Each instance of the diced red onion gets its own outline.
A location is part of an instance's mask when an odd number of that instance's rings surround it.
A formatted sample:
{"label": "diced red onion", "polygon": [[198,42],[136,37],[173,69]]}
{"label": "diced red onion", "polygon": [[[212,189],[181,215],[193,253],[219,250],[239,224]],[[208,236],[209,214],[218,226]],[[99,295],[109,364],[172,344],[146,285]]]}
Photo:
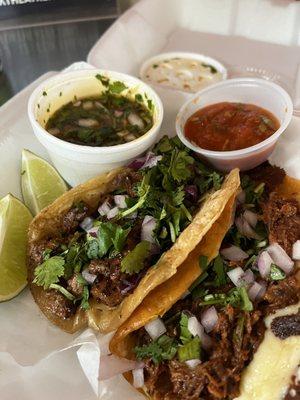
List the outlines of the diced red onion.
{"label": "diced red onion", "polygon": [[210,307],[203,312],[201,316],[201,321],[202,325],[207,333],[211,332],[214,328],[216,325],[218,321],[218,315],[215,307],[213,306],[211,307]]}
{"label": "diced red onion", "polygon": [[237,194],[237,199],[240,204],[241,204],[245,203],[246,197],[246,195],[244,191],[240,191],[238,195]]}
{"label": "diced red onion", "polygon": [[126,200],[127,196],[125,195],[115,195],[114,197],[114,201],[117,207],[121,209],[123,209],[127,208]]}
{"label": "diced red onion", "polygon": [[145,156],[132,161],[128,166],[129,167],[135,170],[137,170],[147,168],[151,168],[157,165],[157,164],[162,158],[162,156],[157,156],[153,153],[152,152],[148,152]]}
{"label": "diced red onion", "polygon": [[300,260],[300,240],[297,240],[293,245],[292,254],[292,258],[295,260]]}
{"label": "diced red onion", "polygon": [[264,295],[266,291],[266,287],[261,284],[257,282],[254,282],[250,287],[248,290],[248,295],[251,301],[257,301],[261,299]]}
{"label": "diced red onion", "polygon": [[153,237],[153,232],[155,229],[157,222],[155,218],[151,216],[146,215],[143,221],[141,231],[141,240],[145,240],[151,243],[154,243],[155,241]]}
{"label": "diced red onion", "polygon": [[258,218],[257,214],[249,210],[245,210],[244,214],[243,215],[244,219],[251,225],[251,227],[255,228],[256,224],[257,224]]}
{"label": "diced red onion", "polygon": [[107,216],[107,219],[111,219],[115,217],[116,217],[119,212],[119,211],[118,207],[115,207],[113,208],[108,212],[106,216]]}
{"label": "diced red onion", "polygon": [[97,277],[96,275],[92,274],[89,273],[87,269],[85,269],[82,271],[82,275],[85,280],[90,284],[93,284],[95,280]]}
{"label": "diced red onion", "polygon": [[105,201],[102,205],[99,206],[98,211],[101,216],[105,216],[109,212],[111,208],[108,202],[109,201]]}
{"label": "diced red onion", "polygon": [[242,277],[244,274],[244,272],[242,268],[241,267],[237,267],[227,272],[227,274],[230,279],[234,284],[235,286],[240,287],[243,285]]}
{"label": "diced red onion", "polygon": [[256,233],[248,222],[243,216],[240,216],[236,218],[235,223],[239,232],[244,236],[251,239],[261,240],[261,237]]}
{"label": "diced red onion", "polygon": [[117,357],[117,356],[110,354],[104,355],[100,357],[99,380],[106,380],[111,378],[117,375],[136,369],[140,368],[144,365],[142,363]]}
{"label": "diced red onion", "polygon": [[201,360],[199,359],[193,359],[185,361],[186,365],[190,368],[193,369],[201,363]]}
{"label": "diced red onion", "polygon": [[238,247],[234,245],[230,245],[232,246],[225,248],[220,251],[220,254],[226,259],[232,261],[240,261],[245,259],[249,257],[249,255],[241,249]]}
{"label": "diced red onion", "polygon": [[136,388],[142,388],[144,385],[144,369],[142,368],[137,368],[139,369],[135,369],[132,371],[133,377],[133,386]]}
{"label": "diced red onion", "polygon": [[281,246],[277,243],[272,243],[266,250],[272,258],[273,262],[287,274],[288,274],[293,270],[294,264],[293,260],[292,260]]}
{"label": "diced red onion", "polygon": [[160,155],[156,156],[154,153],[150,152],[148,152],[145,163],[143,165],[140,169],[151,168],[157,165],[157,164],[162,158],[162,156]]}
{"label": "diced red onion", "polygon": [[186,194],[186,198],[191,201],[194,202],[196,202],[198,197],[198,189],[196,185],[186,185],[184,189],[184,190]]}
{"label": "diced red onion", "polygon": [[87,231],[88,234],[93,237],[97,237],[98,232],[99,228],[100,227],[96,226],[94,227],[93,227]]}
{"label": "diced red onion", "polygon": [[94,219],[89,217],[86,217],[80,224],[80,226],[83,230],[88,231],[93,227]]}
{"label": "diced red onion", "polygon": [[166,328],[163,322],[160,318],[155,318],[157,319],[153,320],[145,325],[145,329],[149,335],[152,339],[153,340],[155,340],[166,332]]}
{"label": "diced red onion", "polygon": [[188,319],[188,329],[190,333],[194,336],[199,336],[202,345],[204,349],[208,349],[211,347],[212,343],[211,338],[204,332],[204,328],[203,327],[200,323],[197,318],[193,316]]}
{"label": "diced red onion", "polygon": [[242,276],[241,279],[244,283],[244,284],[248,285],[253,283],[255,279],[253,271],[249,269],[247,269]]}
{"label": "diced red onion", "polygon": [[257,261],[258,269],[260,274],[262,278],[266,279],[269,276],[271,268],[271,264],[274,263],[273,259],[272,259],[267,251],[262,251],[258,256]]}

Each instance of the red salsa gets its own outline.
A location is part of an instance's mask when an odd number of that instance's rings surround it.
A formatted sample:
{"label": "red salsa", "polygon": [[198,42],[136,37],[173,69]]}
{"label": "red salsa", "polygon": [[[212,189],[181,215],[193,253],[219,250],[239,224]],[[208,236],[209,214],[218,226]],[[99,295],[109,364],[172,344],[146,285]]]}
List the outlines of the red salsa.
{"label": "red salsa", "polygon": [[202,108],[189,117],[185,125],[184,130],[185,135],[191,142],[204,149],[218,151],[230,151],[242,149],[258,144],[266,139],[279,129],[280,125],[278,119],[270,112],[262,108],[252,104],[248,104],[227,102],[222,102]]}

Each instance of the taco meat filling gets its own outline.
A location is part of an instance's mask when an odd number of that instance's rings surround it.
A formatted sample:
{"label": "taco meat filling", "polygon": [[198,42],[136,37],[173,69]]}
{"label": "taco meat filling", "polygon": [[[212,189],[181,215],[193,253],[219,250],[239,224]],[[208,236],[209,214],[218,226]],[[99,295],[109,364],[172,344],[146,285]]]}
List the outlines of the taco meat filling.
{"label": "taco meat filling", "polygon": [[208,191],[219,189],[223,180],[223,176],[200,162],[198,158],[193,158],[188,149],[184,147],[178,139],[169,139],[165,136],[146,157],[135,160],[126,171],[119,174],[111,184],[111,191],[100,197],[97,209],[92,209],[82,201],[78,202],[62,215],[58,215],[60,226],[56,234],[42,239],[32,244],[29,250],[30,271],[28,279],[38,286],[42,286],[47,293],[45,307],[54,315],[66,320],[80,307],[87,311],[90,299],[111,308],[119,305],[125,297],[132,293],[151,266],[155,264],[163,253],[170,248],[184,229],[189,225]]}
{"label": "taco meat filling", "polygon": [[[242,372],[252,360],[253,356],[263,339],[266,328],[264,318],[277,310],[299,302],[300,298],[300,288],[295,265],[292,259],[292,244],[300,239],[300,210],[297,202],[292,199],[284,199],[266,189],[262,182],[251,179],[250,174],[242,176],[243,193],[239,194],[234,224],[223,241],[219,256],[208,265],[206,257],[200,256],[199,263],[203,273],[192,286],[187,295],[176,303],[162,318],[150,322],[136,333],[136,344],[134,351],[137,359],[144,362],[144,385],[151,398],[158,400],[228,400],[238,397]],[[282,340],[292,335],[299,335],[299,313],[292,316],[274,318],[273,325],[274,333]],[[282,176],[282,171],[266,165],[270,176],[279,184],[278,174]],[[292,386],[292,395],[297,390]]]}

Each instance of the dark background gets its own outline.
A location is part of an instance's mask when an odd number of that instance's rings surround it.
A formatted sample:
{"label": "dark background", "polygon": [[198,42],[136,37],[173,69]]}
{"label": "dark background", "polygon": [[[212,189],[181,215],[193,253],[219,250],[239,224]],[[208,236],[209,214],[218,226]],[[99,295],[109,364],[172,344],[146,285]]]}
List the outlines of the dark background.
{"label": "dark background", "polygon": [[[0,77],[0,103],[19,91],[42,74],[48,71],[61,69],[76,61],[86,60],[87,54],[93,45],[118,16],[118,9],[116,0],[49,0],[51,1],[21,4],[12,6],[0,6],[0,58],[2,66],[2,73]],[[8,1],[2,0],[2,4]]]}

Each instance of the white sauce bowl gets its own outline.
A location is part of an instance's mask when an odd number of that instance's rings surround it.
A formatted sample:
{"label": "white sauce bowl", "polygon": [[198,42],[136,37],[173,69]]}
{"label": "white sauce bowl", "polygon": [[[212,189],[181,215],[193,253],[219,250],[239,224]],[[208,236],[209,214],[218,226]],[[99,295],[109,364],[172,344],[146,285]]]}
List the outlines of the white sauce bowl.
{"label": "white sauce bowl", "polygon": [[[262,79],[250,78],[240,78],[238,79],[232,79],[218,83],[200,91],[184,104],[177,115],[176,120],[176,132],[182,142],[188,147],[197,153],[219,170],[228,171],[236,167],[242,170],[248,170],[266,161],[272,152],[279,137],[285,131],[291,120],[293,111],[293,106],[292,101],[289,95],[283,88],[276,84]],[[190,116],[200,109],[219,102],[235,102],[253,104],[269,111],[279,120],[280,126],[275,133],[265,140],[253,146],[244,149],[231,151],[214,151],[203,149],[192,143],[185,137],[184,130],[185,123]]]}
{"label": "white sauce bowl", "polygon": [[[138,79],[122,73],[97,69],[83,70],[61,73],[47,80],[37,87],[31,95],[28,104],[28,114],[34,133],[37,138],[47,150],[54,165],[65,180],[72,186],[79,184],[91,178],[120,166],[125,165],[145,152],[157,140],[163,117],[163,107],[160,99],[153,89]],[[75,95],[78,99],[91,96],[101,95],[101,83],[95,77],[98,73],[114,81],[122,81],[128,88],[121,94],[127,96],[138,94],[145,95],[152,101],[154,108],[152,128],[142,136],[128,143],[118,145],[102,147],[95,147],[79,145],[67,142],[48,133],[45,129],[46,123],[56,110],[74,99]]]}

